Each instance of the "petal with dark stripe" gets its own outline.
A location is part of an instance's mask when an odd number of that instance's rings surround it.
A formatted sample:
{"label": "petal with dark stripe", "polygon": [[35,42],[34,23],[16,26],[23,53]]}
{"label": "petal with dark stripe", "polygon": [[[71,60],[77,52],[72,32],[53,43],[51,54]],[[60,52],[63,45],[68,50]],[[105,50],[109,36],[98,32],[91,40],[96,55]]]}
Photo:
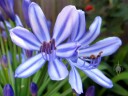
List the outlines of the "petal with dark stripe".
{"label": "petal with dark stripe", "polygon": [[82,84],[82,82],[80,76],[78,72],[74,66],[71,66],[71,70],[69,74],[69,82],[72,88],[73,89],[79,94],[83,93]]}
{"label": "petal with dark stripe", "polygon": [[45,61],[42,57],[42,53],[39,54],[29,59],[25,62],[18,66],[18,67],[15,72],[15,77],[22,78],[26,78],[32,75],[40,69],[45,63]]}
{"label": "petal with dark stripe", "polygon": [[68,74],[68,71],[66,67],[60,60],[56,58],[55,60],[51,61],[49,61],[48,68],[48,73],[51,79],[54,80],[62,80],[66,78]]}
{"label": "petal with dark stripe", "polygon": [[70,42],[72,43],[67,43],[57,46],[56,53],[57,56],[60,57],[70,57],[74,54],[76,50],[79,45],[76,43],[74,42]]}
{"label": "petal with dark stripe", "polygon": [[49,29],[48,31],[47,21],[45,16],[42,10],[41,9],[36,3],[32,2],[29,7],[28,13],[31,26],[35,34],[40,41],[41,42],[45,41],[49,41],[50,40]]}
{"label": "petal with dark stripe", "polygon": [[[74,41],[78,41],[79,42],[83,36],[84,36],[86,32],[85,28],[86,28],[85,18],[85,14],[82,10],[78,10],[79,16],[78,20],[79,18],[79,22],[75,24],[77,24],[77,26],[75,26],[71,36],[71,40]],[[75,29],[76,28],[78,29]]]}
{"label": "petal with dark stripe", "polygon": [[107,56],[112,54],[120,47],[122,43],[120,39],[117,37],[111,37],[104,39],[86,48],[78,50],[80,51],[78,52],[80,57],[83,56],[91,57],[89,56],[94,55],[96,56],[101,52],[102,52],[101,55],[102,56]]}
{"label": "petal with dark stripe", "polygon": [[79,42],[82,44],[84,44],[84,46],[85,46],[93,42],[97,37],[100,33],[100,29],[102,20],[100,16],[97,16],[91,25],[90,25],[88,33],[87,31],[84,37],[83,35],[83,39],[82,37]]}
{"label": "petal with dark stripe", "polygon": [[34,36],[36,35],[34,35],[26,29],[21,27],[16,27],[10,30],[10,34],[11,38],[14,43],[22,48],[29,50],[39,50],[41,44],[37,38]]}
{"label": "petal with dark stripe", "polygon": [[106,88],[112,88],[113,86],[113,85],[112,81],[103,74],[100,70],[96,69],[91,69],[93,70],[83,70],[87,76],[93,80],[93,81],[102,86]]}
{"label": "petal with dark stripe", "polygon": [[68,38],[66,37],[69,37],[74,28],[74,26],[78,21],[77,17],[78,19],[78,13],[75,7],[70,5],[68,6],[67,6],[64,8],[63,9],[59,14],[56,21],[54,29],[53,39],[55,39],[56,45],[56,46],[62,42],[66,39]]}

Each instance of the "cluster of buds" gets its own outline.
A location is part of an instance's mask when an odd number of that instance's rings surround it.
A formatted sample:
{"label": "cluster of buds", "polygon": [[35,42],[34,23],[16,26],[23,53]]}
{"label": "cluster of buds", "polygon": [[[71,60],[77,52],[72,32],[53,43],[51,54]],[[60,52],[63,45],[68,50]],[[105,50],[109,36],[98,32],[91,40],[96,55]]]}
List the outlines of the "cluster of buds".
{"label": "cluster of buds", "polygon": [[[6,84],[3,89],[3,95],[6,96],[15,96],[14,93],[14,91],[11,85],[10,84]],[[38,90],[38,88],[36,84],[37,83],[31,82],[30,87],[30,91],[32,96],[37,96]]]}

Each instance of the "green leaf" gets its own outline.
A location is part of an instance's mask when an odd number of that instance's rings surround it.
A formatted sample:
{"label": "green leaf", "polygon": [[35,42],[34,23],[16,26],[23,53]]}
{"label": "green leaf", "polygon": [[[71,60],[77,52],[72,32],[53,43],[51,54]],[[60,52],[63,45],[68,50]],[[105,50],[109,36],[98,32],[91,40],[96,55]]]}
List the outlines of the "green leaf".
{"label": "green leaf", "polygon": [[128,79],[128,72],[123,72],[117,75],[113,78],[112,79],[113,82],[118,82],[116,81]]}
{"label": "green leaf", "polygon": [[118,84],[115,83],[113,88],[110,90],[113,91],[114,93],[118,93],[116,94],[123,96],[127,96],[128,95],[128,91],[124,88]]}

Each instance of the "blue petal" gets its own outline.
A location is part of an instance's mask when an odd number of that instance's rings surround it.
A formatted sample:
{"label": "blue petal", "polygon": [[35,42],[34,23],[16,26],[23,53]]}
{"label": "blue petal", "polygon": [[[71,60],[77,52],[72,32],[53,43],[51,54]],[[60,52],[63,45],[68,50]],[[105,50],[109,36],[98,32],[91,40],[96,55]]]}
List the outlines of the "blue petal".
{"label": "blue petal", "polygon": [[[85,64],[84,61],[80,59],[76,60],[79,62],[75,63],[70,60],[67,61],[72,65],[70,66],[75,66],[79,68],[81,70],[85,72],[85,74],[95,82],[100,85],[104,87],[109,88],[113,87],[112,81],[103,74],[100,70],[96,69],[88,70],[84,70],[84,67],[88,66],[90,64],[86,63]],[[84,63],[84,66],[83,65]],[[83,66],[83,67],[82,68],[82,66]]]}
{"label": "blue petal", "polygon": [[11,7],[13,9],[14,4],[14,0],[8,0]]}
{"label": "blue petal", "polygon": [[70,60],[68,60],[71,65],[75,66],[80,69],[82,70],[87,69],[87,68],[89,65],[89,63],[82,60],[83,59],[78,58],[77,61],[78,62],[74,62]]}
{"label": "blue petal", "polygon": [[0,5],[6,13],[10,18],[11,19],[14,21],[15,21],[15,16],[13,8],[14,4],[14,1],[12,0],[4,0],[0,2]]}
{"label": "blue petal", "polygon": [[26,29],[21,27],[16,27],[10,30],[10,35],[13,42],[17,45],[25,49],[30,50],[39,50],[40,48],[40,46],[41,44],[35,36],[36,35],[34,35]]}
{"label": "blue petal", "polygon": [[36,3],[32,2],[29,7],[29,11],[28,12],[30,13],[28,13],[30,21],[31,26],[35,34],[40,41],[41,42],[45,41],[49,41],[50,39],[49,31],[48,28],[46,19],[44,14],[41,9]]}
{"label": "blue petal", "polygon": [[16,26],[23,26],[21,21],[18,15],[14,15],[16,16],[15,21],[16,22]]}
{"label": "blue petal", "polygon": [[91,69],[93,70],[83,70],[87,76],[93,80],[93,81],[102,86],[106,88],[112,88],[113,86],[113,85],[112,81],[103,74],[100,70],[96,69]]}
{"label": "blue petal", "polygon": [[25,62],[18,66],[18,67],[15,72],[15,77],[24,78],[26,78],[30,76],[36,72],[44,65],[45,61],[42,57],[42,53],[39,54],[29,59]]}
{"label": "blue petal", "polygon": [[69,74],[69,82],[72,88],[73,89],[79,94],[83,93],[82,84],[82,82],[80,76],[78,72],[74,66],[71,66],[71,70]]}
{"label": "blue petal", "polygon": [[25,20],[28,27],[30,27],[29,17],[28,14],[28,10],[29,6],[31,3],[31,1],[29,0],[23,0],[22,3],[22,9],[24,17]]}
{"label": "blue petal", "polygon": [[90,26],[89,28],[89,32],[86,33],[85,36],[83,36],[82,40],[81,38],[79,42],[82,44],[84,44],[84,46],[86,46],[91,43],[96,39],[100,32],[100,29],[102,20],[100,16],[97,16],[93,22]]}
{"label": "blue petal", "polygon": [[60,57],[71,57],[75,52],[79,45],[77,43],[73,42],[69,43],[67,43],[57,46],[56,53],[57,56]]}
{"label": "blue petal", "polygon": [[[85,19],[85,14],[82,10],[78,10],[79,16],[79,22],[75,24],[77,24],[76,28],[75,26],[71,36],[71,40],[75,41],[79,41],[84,35],[86,33],[85,26],[86,28]],[[77,30],[74,29],[77,28]]]}
{"label": "blue petal", "polygon": [[68,71],[66,67],[60,60],[56,58],[54,61],[49,61],[48,68],[48,73],[51,79],[54,80],[62,80],[66,78],[68,74]]}
{"label": "blue petal", "polygon": [[66,37],[70,37],[69,36],[73,30],[75,25],[78,21],[77,17],[78,19],[78,13],[75,7],[70,5],[68,6],[67,6],[64,8],[63,9],[58,16],[55,24],[54,31],[52,32],[54,32],[53,36],[54,40],[55,38],[56,46],[62,42],[66,39],[68,38]]}
{"label": "blue petal", "polygon": [[[8,29],[11,29],[12,28],[9,22],[5,20],[6,21],[4,21]],[[3,23],[3,22],[0,21],[0,28],[4,29],[5,31],[5,27]]]}
{"label": "blue petal", "polygon": [[91,57],[89,56],[94,55],[97,56],[100,52],[104,52],[100,54],[102,55],[100,56],[107,56],[112,54],[120,47],[122,43],[120,39],[117,37],[111,37],[104,39],[96,43],[95,44],[84,49],[79,50],[79,52],[78,52],[80,57],[82,56],[86,56],[89,57],[87,56]]}

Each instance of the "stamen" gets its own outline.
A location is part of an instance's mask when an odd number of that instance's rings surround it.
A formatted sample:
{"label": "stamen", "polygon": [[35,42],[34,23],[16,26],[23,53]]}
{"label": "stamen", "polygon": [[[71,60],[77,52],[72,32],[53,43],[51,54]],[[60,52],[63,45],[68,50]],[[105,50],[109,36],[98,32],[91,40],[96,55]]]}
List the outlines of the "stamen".
{"label": "stamen", "polygon": [[103,52],[102,50],[100,53],[99,51],[99,55],[98,53],[97,57],[100,57]]}
{"label": "stamen", "polygon": [[97,57],[95,55],[91,55],[90,57],[91,59],[95,59]]}
{"label": "stamen", "polygon": [[52,50],[56,49],[55,44],[55,40],[53,39],[50,40],[51,46],[51,50]]}
{"label": "stamen", "polygon": [[86,57],[86,56],[79,58],[82,59],[84,61],[90,63],[88,64],[90,65],[86,66],[83,65],[84,68],[82,68],[88,70],[93,69],[98,67],[101,61],[101,54],[104,52],[100,51],[102,52],[98,52],[100,53],[96,56],[92,54],[90,57]]}
{"label": "stamen", "polygon": [[38,52],[43,52],[43,55],[45,59],[48,59],[51,55],[49,54],[53,54],[55,49],[56,49],[55,45],[55,41],[56,40],[52,39],[48,42],[43,41],[45,42],[43,42],[40,48],[40,51]]}

